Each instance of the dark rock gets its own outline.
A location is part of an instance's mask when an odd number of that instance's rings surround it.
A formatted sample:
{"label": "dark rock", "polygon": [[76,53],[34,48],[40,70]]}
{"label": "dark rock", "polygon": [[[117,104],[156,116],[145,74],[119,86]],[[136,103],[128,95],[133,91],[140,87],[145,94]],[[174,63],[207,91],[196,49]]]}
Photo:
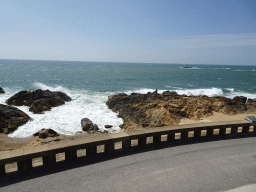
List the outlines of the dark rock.
{"label": "dark rock", "polygon": [[192,67],[186,66],[182,67],[185,68],[190,68]]}
{"label": "dark rock", "polygon": [[246,103],[247,99],[247,97],[241,96],[237,96],[232,99],[239,102],[240,102],[244,104]]}
{"label": "dark rock", "polygon": [[59,134],[53,130],[51,129],[43,129],[39,131],[32,135],[35,136],[39,136],[39,138],[41,138],[54,137],[59,136]]}
{"label": "dark rock", "polygon": [[27,115],[27,114],[20,110],[15,107],[11,107],[6,105],[0,104],[0,132],[11,133],[16,130],[19,126],[23,125],[32,119]]}
{"label": "dark rock", "polygon": [[12,105],[20,106],[25,105],[31,107],[28,109],[34,113],[42,113],[45,111],[50,111],[52,107],[56,107],[65,104],[65,101],[71,101],[71,98],[64,93],[60,92],[52,92],[48,90],[44,91],[39,89],[40,90],[32,91],[34,90],[26,91],[22,91],[16,94],[7,100],[7,104]]}
{"label": "dark rock", "polygon": [[91,133],[99,130],[98,126],[96,124],[92,124],[94,123],[89,119],[87,118],[83,118],[81,121],[81,126],[83,131],[86,131]]}
{"label": "dark rock", "polygon": [[114,126],[110,125],[105,125],[105,128],[112,128]]}
{"label": "dark rock", "polygon": [[6,93],[5,92],[0,86],[0,94],[2,93]]}

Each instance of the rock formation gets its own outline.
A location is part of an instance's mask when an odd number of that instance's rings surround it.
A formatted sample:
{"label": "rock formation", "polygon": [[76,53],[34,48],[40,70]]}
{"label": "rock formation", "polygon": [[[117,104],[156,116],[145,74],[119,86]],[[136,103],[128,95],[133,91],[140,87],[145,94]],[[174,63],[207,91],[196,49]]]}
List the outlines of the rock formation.
{"label": "rock formation", "polygon": [[2,93],[6,93],[5,92],[0,86],[0,94]]}
{"label": "rock formation", "polygon": [[156,127],[175,124],[178,124],[182,118],[199,119],[205,116],[209,116],[213,114],[213,112],[219,112],[232,115],[238,113],[242,113],[249,110],[255,111],[256,107],[256,99],[252,100],[245,97],[236,97],[232,99],[220,96],[209,97],[204,95],[199,96],[195,96],[179,95],[175,92],[171,92],[167,91],[162,94],[158,94],[156,90],[154,93],[140,94],[132,93],[131,95],[127,95],[123,93],[112,95],[108,97],[107,106],[115,112],[119,113],[119,117],[123,118],[124,122],[122,128],[129,130],[134,128],[151,127]]}
{"label": "rock formation", "polygon": [[99,130],[98,126],[96,124],[92,124],[94,123],[89,119],[87,118],[83,118],[81,121],[81,127],[83,131],[88,131],[86,132],[92,133]]}
{"label": "rock formation", "polygon": [[0,104],[0,130],[1,134],[3,132],[7,134],[8,133],[10,133],[16,130],[19,126],[23,125],[32,119],[26,114],[20,110],[15,107],[11,107],[6,105]]}
{"label": "rock formation", "polygon": [[32,135],[35,136],[39,136],[39,138],[41,138],[54,137],[59,136],[59,134],[53,130],[51,129],[41,129],[41,130],[37,132],[34,134]]}
{"label": "rock formation", "polygon": [[64,93],[60,92],[52,92],[48,90],[44,91],[39,89],[40,90],[32,91],[34,90],[26,91],[22,91],[16,94],[10,98],[5,102],[9,105],[23,106],[21,105],[29,106],[29,110],[33,112],[34,113],[42,113],[45,111],[50,111],[52,107],[56,107],[65,104],[65,101],[71,101],[71,98]]}

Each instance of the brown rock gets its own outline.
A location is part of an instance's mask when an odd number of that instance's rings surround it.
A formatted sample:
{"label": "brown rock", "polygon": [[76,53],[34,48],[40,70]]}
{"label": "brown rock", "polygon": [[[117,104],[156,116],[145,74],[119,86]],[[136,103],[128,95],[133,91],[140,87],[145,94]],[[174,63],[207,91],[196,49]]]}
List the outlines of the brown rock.
{"label": "brown rock", "polygon": [[251,110],[256,109],[256,100],[248,100],[246,103],[247,97],[236,97],[232,99],[220,96],[209,97],[204,95],[197,96],[193,96],[179,95],[175,92],[164,91],[163,94],[158,94],[156,90],[154,93],[140,94],[132,93],[131,95],[121,94],[117,94],[109,96],[106,103],[110,109],[111,109],[115,112],[117,112],[119,117],[123,118],[124,122],[121,128],[127,129],[149,127],[157,127],[161,126],[174,124],[178,124],[183,117],[188,118],[199,119],[205,116],[209,116],[213,114],[213,112],[219,112],[227,114],[231,114],[242,113],[249,109]]}

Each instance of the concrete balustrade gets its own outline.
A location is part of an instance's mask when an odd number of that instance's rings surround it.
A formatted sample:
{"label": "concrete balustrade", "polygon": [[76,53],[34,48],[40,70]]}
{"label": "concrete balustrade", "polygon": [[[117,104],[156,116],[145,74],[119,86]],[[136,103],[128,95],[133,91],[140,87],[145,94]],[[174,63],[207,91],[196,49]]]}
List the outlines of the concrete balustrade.
{"label": "concrete balustrade", "polygon": [[[103,135],[96,138],[87,138],[86,140],[80,139],[54,145],[37,146],[29,148],[0,152],[0,176],[5,176],[5,165],[10,163],[17,162],[18,172],[23,173],[29,171],[33,168],[32,163],[32,159],[35,158],[42,157],[43,161],[43,167],[50,168],[56,165],[56,154],[65,152],[65,161],[70,162],[74,161],[78,159],[77,154],[77,150],[82,149],[86,149],[86,157],[93,157],[97,155],[97,146],[104,145],[104,152],[108,153],[115,150],[115,143],[120,142],[122,143],[122,148],[126,149],[131,147],[131,140],[138,140],[138,146],[147,145],[147,137],[153,137],[153,143],[157,143],[161,142],[161,135],[167,135],[167,141],[171,142],[175,140],[175,134],[181,134],[180,139],[184,140],[188,139],[189,133],[190,132],[194,133],[194,138],[198,138],[205,134],[206,129],[206,137],[212,137],[215,129],[219,129],[219,135],[223,135],[226,134],[226,129],[231,127],[231,134],[256,134],[255,125],[247,121],[230,121],[228,122],[217,122],[194,124],[186,125],[170,126],[154,128],[150,128],[136,131],[115,133]],[[242,126],[242,133],[238,133],[238,128]],[[250,133],[250,126],[253,126],[253,132]]]}

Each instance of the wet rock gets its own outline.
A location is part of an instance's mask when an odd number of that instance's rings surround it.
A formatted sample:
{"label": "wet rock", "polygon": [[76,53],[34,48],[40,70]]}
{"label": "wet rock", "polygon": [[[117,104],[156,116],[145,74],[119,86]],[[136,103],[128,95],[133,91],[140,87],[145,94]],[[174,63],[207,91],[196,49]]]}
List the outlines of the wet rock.
{"label": "wet rock", "polygon": [[0,104],[0,132],[2,132],[7,133],[5,134],[11,133],[16,130],[19,126],[23,125],[32,119],[27,115],[27,114],[20,110],[15,107],[11,107],[6,105]]}
{"label": "wet rock", "polygon": [[32,90],[28,91],[22,91],[16,94],[7,100],[6,103],[9,105],[13,105],[20,106],[25,105],[31,107],[28,109],[34,113],[42,113],[45,111],[50,111],[52,107],[56,107],[65,104],[65,102],[70,101],[71,101],[71,98],[64,93],[60,92],[54,92],[47,90],[44,91],[39,89],[35,91]]}
{"label": "wet rock", "polygon": [[99,130],[98,126],[96,124],[92,124],[94,123],[89,119],[87,118],[83,118],[81,121],[81,127],[83,131],[88,131],[86,132],[92,133]]}
{"label": "wet rock", "polygon": [[5,93],[5,92],[0,86],[0,94]]}
{"label": "wet rock", "polygon": [[55,131],[51,129],[41,129],[41,130],[37,132],[34,134],[32,135],[35,136],[39,136],[39,138],[40,138],[55,137],[60,135]]}
{"label": "wet rock", "polygon": [[112,128],[114,126],[110,125],[105,125],[105,128]]}

